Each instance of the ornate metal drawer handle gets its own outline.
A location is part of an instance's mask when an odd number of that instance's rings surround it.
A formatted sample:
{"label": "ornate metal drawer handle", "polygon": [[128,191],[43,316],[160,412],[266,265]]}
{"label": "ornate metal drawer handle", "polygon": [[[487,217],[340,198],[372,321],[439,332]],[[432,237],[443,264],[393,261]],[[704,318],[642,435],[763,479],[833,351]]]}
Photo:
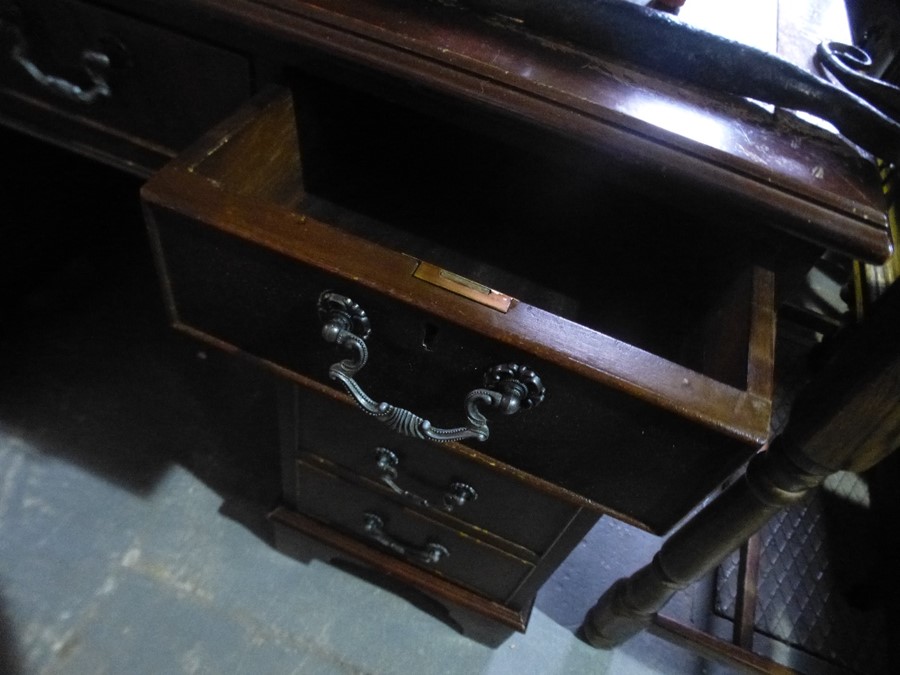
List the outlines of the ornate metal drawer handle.
{"label": "ornate metal drawer handle", "polygon": [[364,531],[370,538],[400,555],[430,565],[436,564],[450,555],[447,548],[434,542],[429,542],[422,548],[411,547],[398,541],[385,532],[383,519],[374,513],[366,512],[364,516]]}
{"label": "ornate metal drawer handle", "polygon": [[[376,457],[376,467],[378,471],[380,481],[389,487],[398,495],[421,507],[432,508],[432,504],[426,499],[401,487],[396,481],[398,474],[399,459],[395,453],[387,448],[377,447],[375,451]],[[457,481],[453,481],[443,496],[442,509],[449,512],[461,507],[478,497],[477,491],[467,484]]]}
{"label": "ornate metal drawer handle", "polygon": [[399,465],[399,459],[395,453],[383,447],[377,447],[375,451],[377,459],[376,464],[379,480],[390,488],[393,492],[407,500],[419,506],[428,508],[432,505],[424,498],[401,487],[396,481],[398,474],[397,466]]}
{"label": "ornate metal drawer handle", "polygon": [[23,29],[19,24],[21,14],[14,9],[7,12],[5,17],[0,14],[0,28],[11,33],[13,37],[13,45],[10,51],[10,58],[22,67],[29,76],[38,84],[72,101],[89,105],[102,97],[110,97],[112,92],[106,76],[112,65],[112,58],[104,52],[85,49],[80,56],[80,66],[91,84],[90,88],[85,88],[69,80],[47,73],[28,56],[29,46]]}
{"label": "ornate metal drawer handle", "polygon": [[489,436],[487,420],[478,406],[482,404],[508,415],[537,405],[544,399],[545,389],[538,375],[529,368],[515,364],[505,364],[492,367],[484,376],[484,388],[473,389],[464,400],[468,426],[452,428],[436,428],[427,420],[405,409],[383,402],[377,402],[365,393],[354,377],[367,363],[368,351],[365,341],[372,330],[366,313],[351,299],[331,291],[325,291],[320,296],[318,306],[319,317],[323,324],[322,335],[325,340],[355,351],[355,358],[343,360],[330,366],[329,373],[331,378],[339,381],[365,412],[375,417],[397,432],[411,437],[441,441],[452,441],[473,438],[484,442]]}

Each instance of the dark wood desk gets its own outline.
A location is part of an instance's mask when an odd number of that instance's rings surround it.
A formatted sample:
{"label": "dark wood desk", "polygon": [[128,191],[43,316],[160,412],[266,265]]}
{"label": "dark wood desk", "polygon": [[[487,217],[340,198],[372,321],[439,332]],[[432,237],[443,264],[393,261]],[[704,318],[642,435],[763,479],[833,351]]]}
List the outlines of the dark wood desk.
{"label": "dark wood desk", "polygon": [[[151,178],[142,195],[174,326],[224,349],[248,355],[289,383],[284,399],[284,504],[273,515],[281,547],[294,550],[301,535],[390,574],[440,599],[469,627],[491,622],[524,631],[535,592],[599,516],[606,514],[655,532],[667,533],[769,441],[776,311],[822,252],[881,263],[892,249],[878,167],[846,142],[810,122],[747,101],[689,88],[441,3],[152,0],[144,3],[43,0],[18,7],[3,2],[3,48],[13,56],[0,64],[0,121]],[[777,43],[778,23],[764,27],[763,39],[803,62],[815,34]]]}

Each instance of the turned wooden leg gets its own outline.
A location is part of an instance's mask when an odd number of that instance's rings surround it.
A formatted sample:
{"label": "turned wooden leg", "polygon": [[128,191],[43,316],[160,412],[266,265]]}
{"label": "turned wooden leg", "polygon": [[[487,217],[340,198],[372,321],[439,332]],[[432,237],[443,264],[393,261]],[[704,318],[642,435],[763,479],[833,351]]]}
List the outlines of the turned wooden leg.
{"label": "turned wooden leg", "polygon": [[746,474],[668,539],[650,563],[628,578],[618,580],[601,598],[589,613],[583,628],[584,637],[594,646],[607,648],[619,644],[648,626],[655,615],[677,591],[682,590],[713,569],[727,556],[758,530],[780,509],[800,499],[813,487],[821,483],[831,470],[825,467],[805,465],[792,461],[788,453],[777,444],[769,450],[756,456],[749,465]]}
{"label": "turned wooden leg", "polygon": [[644,629],[674,593],[700,579],[767,522],[779,510],[803,497],[810,489],[820,484],[828,474],[841,469],[861,471],[874,465],[900,445],[900,285],[894,284],[882,297],[865,320],[838,337],[832,357],[797,398],[785,432],[767,450],[752,458],[744,475],[668,539],[650,563],[628,578],[618,580],[601,598],[588,615],[583,628],[584,638],[597,647],[615,646]]}

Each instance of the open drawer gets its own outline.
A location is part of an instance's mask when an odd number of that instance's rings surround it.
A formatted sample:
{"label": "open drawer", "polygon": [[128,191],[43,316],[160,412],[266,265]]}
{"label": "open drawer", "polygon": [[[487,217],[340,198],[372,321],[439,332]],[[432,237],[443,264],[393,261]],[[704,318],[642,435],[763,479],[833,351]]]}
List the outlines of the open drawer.
{"label": "open drawer", "polygon": [[372,397],[430,420],[434,427],[458,427],[466,418],[463,401],[494,365],[514,363],[537,372],[546,391],[542,403],[512,415],[488,415],[489,438],[447,442],[442,447],[523,479],[538,489],[661,533],[669,529],[738,468],[769,437],[774,333],[774,292],[771,274],[738,255],[742,249],[709,213],[680,213],[664,199],[603,185],[590,171],[604,160],[560,137],[493,134],[494,120],[451,115],[435,101],[413,102],[349,91],[310,78],[294,90],[268,90],[151,179],[142,194],[174,325],[221,347],[250,354],[284,376],[352,405],[352,399],[328,373],[352,352],[323,339],[322,292],[330,291],[364,309],[369,324],[368,361],[354,381]]}

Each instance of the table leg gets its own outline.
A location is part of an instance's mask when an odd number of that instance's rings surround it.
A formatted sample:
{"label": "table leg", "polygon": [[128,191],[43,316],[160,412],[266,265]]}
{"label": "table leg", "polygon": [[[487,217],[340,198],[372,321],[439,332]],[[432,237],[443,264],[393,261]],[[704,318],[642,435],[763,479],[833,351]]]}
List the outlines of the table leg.
{"label": "table leg", "polygon": [[803,498],[810,489],[822,482],[831,471],[821,466],[802,466],[792,460],[789,454],[776,445],[754,457],[743,476],[666,541],[650,563],[628,578],[618,580],[602,597],[589,614],[583,629],[585,638],[596,647],[613,647],[649,626],[655,614],[676,592],[685,588],[712,570],[749,537],[756,532],[780,509]]}

